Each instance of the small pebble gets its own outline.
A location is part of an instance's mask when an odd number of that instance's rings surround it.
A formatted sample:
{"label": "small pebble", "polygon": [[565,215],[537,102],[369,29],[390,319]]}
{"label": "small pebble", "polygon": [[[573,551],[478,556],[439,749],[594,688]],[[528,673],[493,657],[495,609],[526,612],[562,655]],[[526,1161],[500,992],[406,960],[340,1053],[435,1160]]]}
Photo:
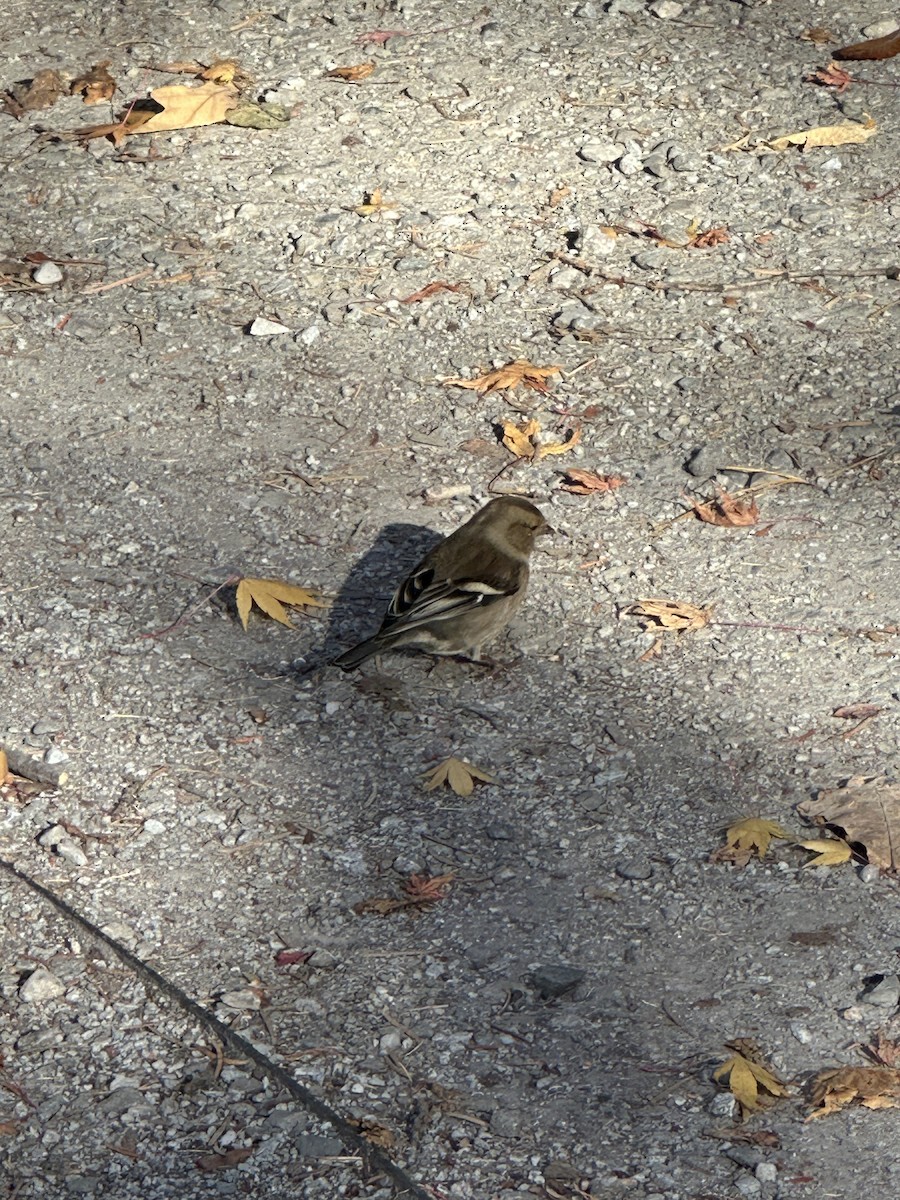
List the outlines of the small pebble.
{"label": "small pebble", "polygon": [[63,279],[63,273],[59,266],[53,262],[44,262],[37,266],[32,274],[32,278],[34,282],[42,286],[51,286],[60,283]]}
{"label": "small pebble", "polygon": [[556,998],[573,990],[585,978],[585,971],[562,964],[550,964],[535,969],[531,974],[531,983],[544,999]]}
{"label": "small pebble", "polygon": [[684,9],[684,5],[673,0],[655,0],[649,6],[649,11],[658,18],[662,20],[671,20],[675,19],[681,15]]}
{"label": "small pebble", "polygon": [[277,322],[275,322],[263,317],[256,317],[250,326],[249,332],[253,336],[272,336],[292,332],[289,328]]}

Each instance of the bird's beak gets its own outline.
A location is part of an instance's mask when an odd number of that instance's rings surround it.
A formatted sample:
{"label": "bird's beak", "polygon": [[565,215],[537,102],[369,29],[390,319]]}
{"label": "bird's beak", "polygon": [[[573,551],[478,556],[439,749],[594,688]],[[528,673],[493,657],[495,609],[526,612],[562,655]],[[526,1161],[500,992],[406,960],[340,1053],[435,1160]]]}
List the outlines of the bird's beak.
{"label": "bird's beak", "polygon": [[555,535],[557,531],[549,523],[545,522],[538,531],[537,536],[551,535]]}

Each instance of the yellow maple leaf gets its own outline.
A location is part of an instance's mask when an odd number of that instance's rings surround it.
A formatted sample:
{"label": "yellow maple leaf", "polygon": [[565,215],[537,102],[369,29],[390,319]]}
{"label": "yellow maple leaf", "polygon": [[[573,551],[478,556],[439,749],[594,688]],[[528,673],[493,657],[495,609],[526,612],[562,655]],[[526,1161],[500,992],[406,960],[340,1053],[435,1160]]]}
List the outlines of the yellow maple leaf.
{"label": "yellow maple leaf", "polygon": [[275,620],[292,628],[285,606],[325,608],[328,604],[320,594],[314,590],[291,585],[275,579],[242,578],[237,586],[236,601],[238,615],[245,630],[247,629],[250,610],[253,604]]}
{"label": "yellow maple leaf", "polygon": [[[728,1087],[740,1106],[742,1118],[769,1105],[776,1099],[787,1094],[786,1088],[763,1064],[738,1049],[735,1054],[714,1071],[713,1078],[720,1083],[728,1076]],[[734,1046],[745,1046],[746,1040],[741,1038]]]}
{"label": "yellow maple leaf", "polygon": [[749,859],[755,853],[761,859],[766,854],[773,839],[789,839],[791,835],[776,822],[762,818],[755,817],[743,819],[732,824],[727,830],[724,850],[745,853]]}
{"label": "yellow maple leaf", "polygon": [[813,852],[815,856],[804,864],[804,868],[839,865],[848,861],[852,858],[851,848],[845,840],[835,838],[833,839],[820,839],[805,841],[798,841],[794,844],[806,850]]}
{"label": "yellow maple leaf", "polygon": [[443,380],[445,386],[454,386],[478,391],[483,394],[495,391],[512,390],[520,386],[528,387],[540,393],[547,393],[549,389],[545,380],[552,375],[559,374],[562,368],[558,365],[542,367],[534,365],[526,360],[518,359],[474,379],[450,378]]}
{"label": "yellow maple leaf", "polygon": [[838,125],[816,127],[782,136],[766,143],[773,151],[783,151],[794,145],[802,146],[807,150],[814,148],[833,147],[848,144],[864,143],[877,132],[877,124],[867,113],[865,122],[844,122]]}
{"label": "yellow maple leaf", "polygon": [[473,793],[475,780],[491,783],[495,782],[495,778],[468,762],[451,756],[426,774],[424,785],[426,791],[431,791],[446,783],[457,796],[467,797]]}
{"label": "yellow maple leaf", "polygon": [[556,442],[538,443],[536,439],[541,429],[540,423],[535,419],[531,419],[520,425],[505,420],[501,423],[503,431],[502,441],[504,446],[519,457],[537,462],[549,455],[560,455],[574,448],[581,441],[581,430],[573,430],[565,442]]}

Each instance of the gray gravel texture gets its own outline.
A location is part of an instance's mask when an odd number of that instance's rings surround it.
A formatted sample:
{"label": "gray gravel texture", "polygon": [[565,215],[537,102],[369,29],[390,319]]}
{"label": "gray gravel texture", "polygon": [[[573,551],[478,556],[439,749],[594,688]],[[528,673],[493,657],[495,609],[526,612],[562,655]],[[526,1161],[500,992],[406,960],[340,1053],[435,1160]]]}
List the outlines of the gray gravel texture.
{"label": "gray gravel texture", "polygon": [[[866,4],[644,3],[286,3],[261,14],[245,3],[39,6],[14,0],[0,19],[4,88],[46,66],[77,73],[106,58],[126,100],[168,80],[154,63],[233,56],[294,117],[274,132],[218,127],[87,146],[37,136],[112,118],[72,97],[20,121],[2,115],[2,256],[82,260],[0,288],[3,738],[65,762],[71,778],[58,792],[5,788],[0,806],[0,851],[233,1025],[349,1117],[389,1129],[392,1155],[438,1200],[590,1195],[594,1200],[897,1194],[896,1112],[855,1109],[807,1125],[799,1097],[748,1123],[778,1134],[780,1150],[731,1139],[732,1104],[710,1078],[730,1037],[752,1037],[785,1080],[862,1058],[855,1046],[894,1021],[897,1006],[860,999],[868,975],[897,973],[897,885],[875,871],[802,869],[806,855],[786,845],[742,871],[708,861],[730,819],[761,814],[800,831],[793,805],[853,774],[890,775],[897,767],[898,315],[898,61],[848,65],[862,79],[841,95],[803,80],[831,56],[800,34],[827,25],[841,44],[894,25]],[[0,876],[0,1171],[8,1197],[384,1197],[391,1189],[363,1175],[336,1138],[242,1061],[220,1060],[208,1034],[8,876]],[[536,552],[529,600],[498,653],[501,671],[401,654],[350,676],[320,664],[374,628],[391,589],[431,539],[471,515],[510,456],[496,446],[495,422],[534,415],[552,435],[583,429],[574,453],[505,471],[496,484],[533,497],[558,532]],[[318,586],[338,598],[325,616],[299,616],[292,632],[260,617],[244,634],[219,585],[236,572]],[[761,491],[758,529],[722,529],[684,518],[684,495],[775,480],[765,469],[805,480]],[[654,641],[622,608],[652,596],[714,605],[714,623],[641,658]],[[549,392],[483,396],[442,384],[520,357],[564,368]],[[449,897],[420,915],[356,916],[354,903],[398,892],[410,872],[457,874]],[[880,128],[865,145],[768,154],[759,139],[869,114]],[[453,752],[497,776],[467,799],[421,788],[422,773]],[[613,495],[579,497],[558,490],[567,463],[628,477]],[[648,225],[681,244],[692,227],[728,227],[729,242],[704,250],[664,246],[643,234]],[[831,710],[861,701],[885,710],[852,735]],[[328,68],[369,61],[377,71],[358,87],[322,78]],[[249,1147],[241,1164],[203,1172],[198,1158]],[[394,209],[368,218],[353,211],[377,187]],[[412,34],[358,46],[359,34],[394,29]],[[401,302],[435,280],[463,288]],[[274,959],[286,947],[312,957],[283,968]]]}

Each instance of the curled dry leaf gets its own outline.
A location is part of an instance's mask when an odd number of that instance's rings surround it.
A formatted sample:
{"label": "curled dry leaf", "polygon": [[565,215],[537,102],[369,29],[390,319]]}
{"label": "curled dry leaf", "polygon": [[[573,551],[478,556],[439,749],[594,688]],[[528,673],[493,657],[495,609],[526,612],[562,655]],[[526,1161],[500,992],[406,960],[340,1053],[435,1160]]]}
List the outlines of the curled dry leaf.
{"label": "curled dry leaf", "polygon": [[284,606],[322,608],[327,607],[327,603],[318,591],[291,585],[275,579],[244,578],[238,583],[236,595],[236,604],[239,617],[245,630],[247,629],[250,610],[254,604],[266,614],[289,628],[293,627]]}
{"label": "curled dry leaf", "polygon": [[601,475],[590,470],[575,468],[570,468],[565,471],[559,490],[581,495],[600,494],[612,491],[622,486],[626,481],[625,477],[612,474]]}
{"label": "curled dry leaf", "polygon": [[549,377],[560,373],[562,366],[554,365],[543,367],[537,366],[525,360],[516,360],[474,379],[448,378],[443,381],[445,386],[455,386],[476,391],[485,394],[495,391],[512,390],[520,386],[526,387],[543,394],[550,391],[546,381]]}
{"label": "curled dry leaf", "polygon": [[399,300],[400,304],[410,304],[419,302],[441,292],[451,292],[458,293],[466,290],[468,286],[464,283],[453,284],[445,281],[434,281],[421,289]]}
{"label": "curled dry leaf", "polygon": [[870,703],[861,703],[845,706],[841,706],[833,710],[832,716],[836,718],[855,720],[866,720],[876,716],[883,711],[881,707]]}
{"label": "curled dry leaf", "polygon": [[900,870],[900,783],[889,783],[882,777],[854,776],[841,788],[820,791],[815,800],[805,801],[797,806],[797,813],[816,824],[823,825],[831,832],[848,843],[856,855],[885,870]]}
{"label": "curled dry leaf", "polygon": [[116,88],[116,82],[107,69],[110,64],[110,60],[106,60],[94,66],[82,76],[73,81],[70,87],[70,95],[82,94],[84,105],[93,105],[109,101],[114,95]]}
{"label": "curled dry leaf", "polygon": [[371,1119],[354,1119],[349,1122],[369,1142],[386,1150],[391,1150],[396,1144],[396,1136],[388,1127]]}
{"label": "curled dry leaf", "polygon": [[379,187],[365,194],[365,199],[363,204],[356,206],[353,210],[356,214],[364,217],[377,216],[386,220],[399,220],[400,212],[392,202],[385,199],[381,188]]}
{"label": "curled dry leaf", "polygon": [[812,42],[817,45],[826,45],[837,40],[835,36],[827,28],[821,27],[810,27],[798,36],[800,40],[806,40]]}
{"label": "curled dry leaf", "polygon": [[745,866],[755,854],[760,860],[765,856],[773,839],[789,839],[791,835],[776,822],[768,819],[755,817],[742,819],[727,828],[725,844],[711,856],[713,862],[731,862],[740,867]]}
{"label": "curled dry leaf", "polygon": [[900,1108],[900,1070],[888,1067],[840,1067],[821,1072],[813,1079],[810,1089],[810,1103],[813,1110],[808,1114],[807,1121],[829,1115],[855,1103],[870,1109]]}
{"label": "curled dry leaf", "polygon": [[834,58],[841,60],[859,60],[880,61],[897,55],[900,51],[900,27],[885,36],[868,40],[841,48],[834,52]]}
{"label": "curled dry leaf", "polygon": [[703,503],[692,502],[692,510],[697,518],[703,522],[724,527],[743,527],[755,525],[759,518],[758,505],[753,497],[738,498],[721,489],[717,489],[718,493],[714,499]]}
{"label": "curled dry leaf", "polygon": [[253,1154],[253,1147],[235,1147],[224,1151],[226,1152],[203,1156],[195,1161],[196,1168],[206,1172],[210,1172],[232,1168],[247,1160]]}
{"label": "curled dry leaf", "polygon": [[323,78],[338,80],[343,82],[358,83],[371,75],[375,70],[375,62],[367,62],[360,64],[349,66],[336,67],[324,73]]}
{"label": "curled dry leaf", "polygon": [[30,79],[13,84],[3,96],[3,106],[18,121],[25,113],[52,107],[60,97],[66,93],[66,86],[59,72],[52,69],[47,69],[38,72]]}
{"label": "curled dry leaf", "polygon": [[371,914],[385,916],[404,910],[420,910],[445,898],[448,889],[456,877],[451,873],[433,877],[413,874],[403,886],[404,897],[379,897],[363,900],[353,906],[353,911],[359,916]]}
{"label": "curled dry leaf", "polygon": [[712,606],[700,608],[687,602],[659,599],[643,599],[625,609],[626,615],[632,615],[639,619],[645,629],[654,631],[683,632],[699,630],[708,624],[712,615]]}
{"label": "curled dry leaf", "polygon": [[744,1120],[753,1113],[770,1106],[779,1098],[787,1094],[787,1088],[766,1066],[754,1043],[749,1039],[737,1039],[726,1046],[736,1052],[713,1072],[715,1082],[723,1082],[727,1076],[728,1087],[740,1106],[741,1115]]}
{"label": "curled dry leaf", "polygon": [[796,841],[794,844],[813,853],[814,857],[804,864],[804,868],[833,866],[842,864],[852,859],[853,855],[851,847],[842,839],[819,839],[804,841]]}
{"label": "curled dry leaf", "polygon": [[854,81],[852,76],[835,62],[831,62],[827,68],[815,71],[804,77],[805,81],[814,83],[824,86],[835,88],[839,95],[844,93]]}
{"label": "curled dry leaf", "polygon": [[233,60],[221,60],[211,64],[199,73],[199,79],[221,85],[231,85],[240,88],[251,82],[250,76],[240,68],[237,62]]}
{"label": "curled dry leaf", "polygon": [[503,432],[502,439],[503,445],[518,457],[537,462],[549,455],[558,455],[566,453],[576,446],[581,440],[581,430],[572,430],[565,442],[538,442],[537,437],[541,430],[540,422],[532,418],[526,422],[519,424],[505,420],[501,423]]}
{"label": "curled dry leaf", "polygon": [[424,785],[426,791],[431,791],[446,783],[457,796],[467,797],[473,793],[475,781],[490,783],[495,782],[495,778],[468,762],[451,756],[426,774]]}
{"label": "curled dry leaf", "polygon": [[689,248],[708,249],[730,242],[730,236],[726,227],[722,227],[714,227],[702,232],[693,234],[687,244]]}
{"label": "curled dry leaf", "polygon": [[864,143],[878,131],[877,123],[867,115],[865,122],[844,122],[839,125],[816,127],[782,136],[766,143],[771,150],[778,152],[784,151],[793,146],[800,146],[805,149],[837,147],[843,145]]}

